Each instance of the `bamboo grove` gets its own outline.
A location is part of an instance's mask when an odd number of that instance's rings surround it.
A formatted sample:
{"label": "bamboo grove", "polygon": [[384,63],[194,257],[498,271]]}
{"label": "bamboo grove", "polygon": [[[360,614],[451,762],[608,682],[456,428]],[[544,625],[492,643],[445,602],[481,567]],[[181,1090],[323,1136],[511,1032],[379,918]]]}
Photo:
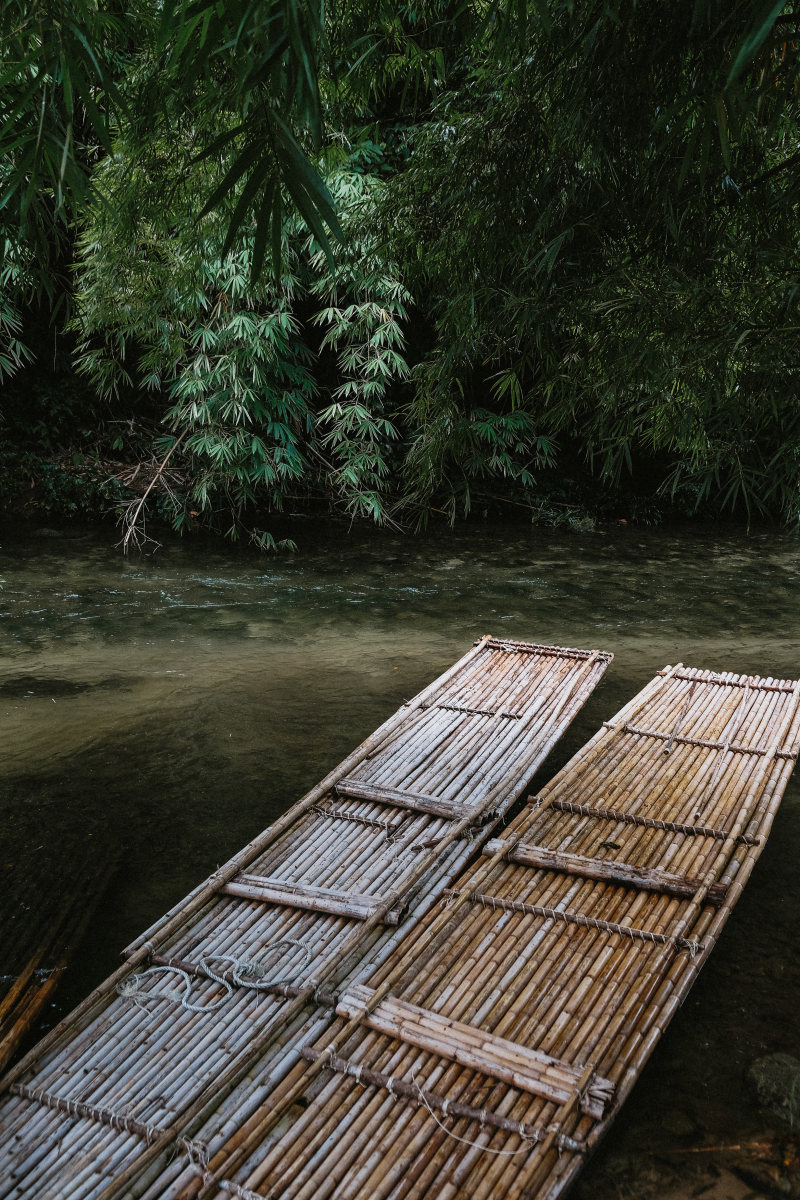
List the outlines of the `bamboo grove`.
{"label": "bamboo grove", "polygon": [[247,0],[99,6],[94,0],[3,1],[0,10],[0,240],[4,249],[0,280],[0,503],[17,511],[119,510],[136,539],[155,515],[181,529],[208,526],[271,548],[274,513],[312,501],[356,517],[415,525],[437,512],[452,519],[495,503],[553,521],[592,502],[598,511],[648,519],[666,510],[797,518],[800,500],[798,377],[798,43],[794,5],[696,0],[653,6],[630,0],[575,5],[569,0],[428,0],[412,5]]}

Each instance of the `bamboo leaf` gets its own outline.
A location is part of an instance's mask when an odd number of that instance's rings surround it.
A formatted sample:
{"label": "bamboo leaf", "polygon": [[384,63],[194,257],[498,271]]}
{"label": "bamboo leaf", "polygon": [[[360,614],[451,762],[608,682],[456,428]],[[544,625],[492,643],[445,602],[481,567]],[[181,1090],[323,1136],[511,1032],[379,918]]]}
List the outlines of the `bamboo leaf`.
{"label": "bamboo leaf", "polygon": [[210,144],[206,147],[191,160],[193,163],[201,161],[218,153],[233,140],[244,132],[247,128],[246,122],[242,122],[231,129],[225,131],[214,138]]}
{"label": "bamboo leaf", "polygon": [[273,114],[276,135],[286,163],[286,185],[294,199],[293,188],[306,193],[319,216],[341,240],[342,234],[330,192],[319,174],[302,151],[290,129],[281,118]]}
{"label": "bamboo leaf", "polygon": [[238,231],[248,212],[258,192],[266,185],[262,175],[254,172],[247,181],[230,219],[226,235],[221,252],[223,257],[227,254],[231,247]]}
{"label": "bamboo leaf", "polygon": [[755,25],[741,43],[726,82],[726,87],[731,87],[745,70],[750,65],[769,35],[778,17],[786,6],[785,0],[769,0],[760,12]]}
{"label": "bamboo leaf", "polygon": [[223,199],[227,197],[241,177],[250,171],[257,175],[261,166],[267,161],[270,156],[261,143],[254,141],[245,147],[235,160],[218,185],[212,191],[206,202],[197,217],[201,219],[214,209]]}
{"label": "bamboo leaf", "polygon": [[[254,243],[251,270],[251,280],[257,280],[262,272],[271,219],[275,206],[280,210],[280,191],[275,180],[272,178],[265,189],[263,200],[258,216]],[[276,269],[279,276],[280,270],[280,263]]]}
{"label": "bamboo leaf", "polygon": [[728,121],[724,98],[721,92],[715,91],[713,98],[716,114],[716,118],[720,141],[720,146],[723,159],[725,166],[728,171],[732,170],[728,131]]}

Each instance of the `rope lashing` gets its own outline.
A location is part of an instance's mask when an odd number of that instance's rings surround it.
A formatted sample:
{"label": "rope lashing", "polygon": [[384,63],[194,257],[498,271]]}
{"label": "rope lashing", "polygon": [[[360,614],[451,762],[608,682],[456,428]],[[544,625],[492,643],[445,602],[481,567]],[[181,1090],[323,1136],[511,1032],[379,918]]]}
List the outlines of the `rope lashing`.
{"label": "rope lashing", "polygon": [[[198,966],[206,978],[224,987],[224,995],[212,1001],[197,1003],[192,1000],[193,980],[188,971],[176,964],[153,966],[122,981],[117,987],[118,995],[144,1009],[148,1001],[166,1000],[175,1003],[190,1012],[209,1013],[218,1010],[232,995],[235,987],[257,991],[289,983],[305,970],[312,957],[311,948],[304,942],[286,937],[267,946],[259,959],[219,954],[206,954],[199,957]],[[263,960],[284,946],[297,947],[303,951],[303,961],[281,977],[269,978]],[[183,986],[183,991],[169,990],[156,991],[145,987],[145,980],[160,974],[175,974]],[[210,964],[227,964],[229,978]]]}
{"label": "rope lashing", "polygon": [[[526,1143],[514,1150],[498,1149],[483,1145],[473,1140],[456,1134],[446,1127],[439,1118],[428,1100],[426,1094],[415,1078],[417,1068],[411,1068],[411,1080],[419,1100],[437,1125],[449,1138],[474,1148],[485,1153],[511,1157],[524,1153],[530,1153],[531,1144],[538,1144],[542,1139],[540,1133],[525,1133],[520,1131],[516,1134]],[[481,1109],[478,1117],[478,1121],[481,1131],[485,1128],[487,1117],[486,1109]],[[448,1116],[449,1101],[445,1100],[441,1106],[442,1116]]]}
{"label": "rope lashing", "polygon": [[201,1174],[204,1186],[214,1186],[219,1190],[235,1196],[242,1200],[265,1200],[263,1194],[254,1192],[237,1183],[215,1176],[209,1168],[207,1147],[202,1143],[183,1138],[180,1143],[185,1150],[191,1166]]}
{"label": "rope lashing", "polygon": [[392,823],[387,819],[374,818],[351,812],[343,808],[326,807],[316,803],[311,810],[319,815],[336,820],[342,820],[357,823],[369,827],[380,829],[385,835],[388,841],[396,841],[398,834],[393,829]]}
{"label": "rope lashing", "polygon": [[120,1132],[126,1132],[142,1138],[150,1145],[163,1135],[163,1130],[155,1125],[139,1121],[130,1115],[94,1105],[69,1097],[63,1097],[49,1093],[44,1086],[35,1087],[15,1082],[10,1089],[12,1093],[51,1109],[62,1112],[75,1119],[85,1119],[94,1121]]}
{"label": "rope lashing", "polygon": [[[704,948],[698,941],[624,925],[566,909],[560,909],[472,891],[468,895],[469,900],[485,908],[543,917],[547,919],[613,933],[642,943],[663,944],[674,944],[680,949],[687,949],[693,957]],[[447,889],[442,897],[446,908],[461,893],[454,889]]]}
{"label": "rope lashing", "polygon": [[[324,1069],[348,1075],[364,1086],[385,1089],[395,1100],[406,1099],[425,1106],[430,1111],[434,1108],[440,1110],[442,1116],[477,1122],[481,1128],[493,1129],[516,1135],[533,1144],[545,1141],[550,1135],[554,1135],[559,1152],[586,1153],[586,1144],[562,1133],[558,1124],[539,1127],[523,1122],[515,1121],[487,1109],[479,1109],[428,1090],[423,1091],[412,1073],[410,1081],[373,1070],[364,1064],[337,1057],[332,1046],[321,1049],[306,1046],[300,1053],[309,1062],[321,1062]],[[488,1147],[469,1142],[482,1151]],[[449,1136],[456,1136],[445,1129]],[[431,1113],[437,1121],[436,1113]]]}
{"label": "rope lashing", "polygon": [[765,747],[749,746],[732,742],[727,743],[722,741],[688,737],[661,730],[654,730],[635,726],[626,722],[622,727],[606,720],[602,725],[607,729],[643,737],[649,737],[666,741],[670,744],[676,744],[722,751],[730,751],[742,754],[750,754],[763,757],[771,752]]}
{"label": "rope lashing", "polygon": [[[555,799],[550,802],[551,807],[569,815],[585,816],[592,819],[605,820],[693,836],[709,837],[718,840],[726,840],[729,835],[727,830],[707,826],[686,824],[633,814],[611,808],[590,806],[564,800]],[[736,842],[747,845],[760,845],[761,838],[740,834]]]}

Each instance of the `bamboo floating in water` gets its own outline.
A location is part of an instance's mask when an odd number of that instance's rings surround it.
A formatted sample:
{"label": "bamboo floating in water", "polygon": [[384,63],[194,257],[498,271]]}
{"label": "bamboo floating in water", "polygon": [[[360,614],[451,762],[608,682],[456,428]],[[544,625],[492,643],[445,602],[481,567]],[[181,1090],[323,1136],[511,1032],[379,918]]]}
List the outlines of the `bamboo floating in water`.
{"label": "bamboo floating in water", "polygon": [[22,966],[10,988],[0,1000],[0,1071],[11,1061],[20,1043],[55,992],[69,960],[71,948],[78,944],[116,864],[113,859],[85,870],[80,889],[75,884],[75,890],[60,902],[54,919],[48,919],[47,925],[32,945],[24,940],[16,946],[6,946],[7,953],[20,955]]}
{"label": "bamboo floating in water", "polygon": [[35,1021],[59,983],[60,976],[66,964],[66,956],[62,953],[53,966],[45,970],[43,977],[37,978],[44,955],[52,950],[52,939],[48,935],[31,955],[30,959],[0,1002],[0,1070],[10,1061],[24,1035]]}

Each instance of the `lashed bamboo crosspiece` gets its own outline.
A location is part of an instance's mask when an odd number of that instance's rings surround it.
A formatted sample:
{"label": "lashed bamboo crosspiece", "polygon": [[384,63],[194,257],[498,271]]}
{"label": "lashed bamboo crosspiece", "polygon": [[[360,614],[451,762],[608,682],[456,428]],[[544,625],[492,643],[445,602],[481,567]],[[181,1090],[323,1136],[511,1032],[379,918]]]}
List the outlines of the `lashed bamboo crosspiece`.
{"label": "lashed bamboo crosspiece", "polygon": [[[424,916],[412,941],[400,942],[368,973],[362,971],[338,997],[335,1023],[303,1042],[300,1061],[255,1105],[233,1096],[223,1124],[211,1117],[198,1131],[210,1143],[210,1173],[203,1181],[185,1163],[170,1198],[216,1200],[230,1184],[278,1200],[456,1197],[557,1200],[613,1117],[712,947],[763,847],[800,745],[800,682],[693,670],[679,665],[660,674],[597,734],[442,893],[443,901]],[[419,1103],[420,1087],[431,1103]]]}
{"label": "lashed bamboo crosspiece", "polygon": [[[5,1178],[37,1195],[50,1190],[66,1200],[106,1200],[146,1189],[166,1195],[185,1171],[199,1187],[208,1187],[216,1140],[194,1135],[219,1120],[221,1129],[236,1129],[297,1061],[303,1040],[330,1025],[339,988],[358,970],[373,969],[393,953],[521,795],[525,784],[599,681],[611,656],[598,652],[495,642],[486,636],[460,661],[399,711],[298,803],[128,947],[125,964],[7,1075],[0,1111],[0,1197],[6,1197]],[[279,945],[266,979],[251,977],[250,966]],[[222,1187],[242,1194],[240,1185],[223,1181]]]}

